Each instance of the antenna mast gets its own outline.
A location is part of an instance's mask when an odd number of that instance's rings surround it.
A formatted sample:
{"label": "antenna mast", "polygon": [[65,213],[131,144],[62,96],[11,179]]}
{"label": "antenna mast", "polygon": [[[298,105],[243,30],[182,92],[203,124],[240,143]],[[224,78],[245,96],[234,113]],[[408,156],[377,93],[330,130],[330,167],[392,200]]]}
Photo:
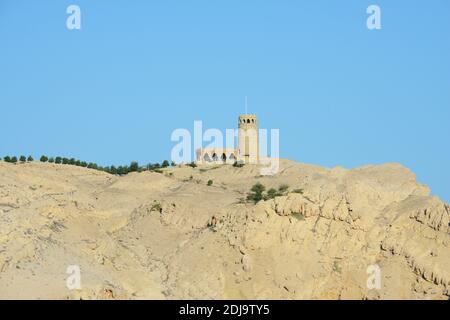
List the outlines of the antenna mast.
{"label": "antenna mast", "polygon": [[245,113],[247,116],[248,112],[248,100],[246,95],[245,97]]}

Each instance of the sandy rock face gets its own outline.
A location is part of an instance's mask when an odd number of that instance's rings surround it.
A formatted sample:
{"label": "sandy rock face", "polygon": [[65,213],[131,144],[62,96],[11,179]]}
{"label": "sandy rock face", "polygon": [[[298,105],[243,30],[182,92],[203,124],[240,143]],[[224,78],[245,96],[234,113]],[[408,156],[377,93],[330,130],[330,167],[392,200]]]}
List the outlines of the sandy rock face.
{"label": "sandy rock face", "polygon": [[[413,173],[398,164],[367,166],[350,170],[339,168],[329,169],[282,160],[280,173],[271,177],[261,177],[257,166],[209,166],[168,168],[162,174],[147,172],[120,177],[78,167],[37,163],[12,165],[0,161],[0,298],[111,299],[423,299],[449,299],[450,292],[450,206],[437,198],[429,196],[429,188],[417,183]],[[288,190],[275,198],[255,204],[244,201],[249,190],[258,181],[268,189],[288,185]],[[80,287],[68,286],[77,274],[68,272],[74,266],[79,267]],[[209,180],[215,181],[211,187],[206,184]]]}

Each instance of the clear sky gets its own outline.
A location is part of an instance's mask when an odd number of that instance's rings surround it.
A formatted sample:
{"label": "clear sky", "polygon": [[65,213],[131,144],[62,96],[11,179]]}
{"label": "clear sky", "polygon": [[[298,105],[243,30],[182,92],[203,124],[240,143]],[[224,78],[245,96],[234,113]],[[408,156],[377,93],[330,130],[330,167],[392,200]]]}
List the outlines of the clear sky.
{"label": "clear sky", "polygon": [[[176,0],[152,1],[50,0],[32,1],[0,0],[0,156],[25,154],[74,157],[104,165],[129,163],[132,159],[144,163],[167,160],[174,144],[169,138],[173,130],[179,128],[193,129],[193,120],[203,120],[204,127],[234,128],[239,114],[244,112],[244,98],[249,97],[249,112],[257,114],[262,128],[280,128],[281,157],[330,167],[339,165],[350,168],[366,164],[398,162],[413,170],[420,181],[430,186],[435,194],[450,202],[450,0],[407,1],[353,0],[306,1],[296,0]],[[382,30],[368,30],[366,9],[371,3],[381,6]],[[68,30],[66,7],[76,3],[81,9],[81,30]]]}

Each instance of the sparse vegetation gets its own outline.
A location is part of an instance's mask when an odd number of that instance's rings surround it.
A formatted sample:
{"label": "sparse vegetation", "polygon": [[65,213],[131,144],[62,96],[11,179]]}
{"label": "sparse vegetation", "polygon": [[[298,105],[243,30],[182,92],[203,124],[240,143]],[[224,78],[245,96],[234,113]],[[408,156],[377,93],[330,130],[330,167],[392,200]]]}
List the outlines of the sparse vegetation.
{"label": "sparse vegetation", "polygon": [[264,200],[268,200],[272,199],[276,197],[282,196],[286,194],[289,188],[289,186],[284,184],[279,186],[278,190],[273,188],[269,189],[264,197]]}
{"label": "sparse vegetation", "polygon": [[[109,166],[103,167],[93,162],[87,162],[74,158],[60,157],[62,156],[50,157],[50,158],[43,154],[39,159],[40,162],[45,162],[58,164],[69,165],[77,166],[106,172],[115,175],[125,175],[131,172],[137,172],[150,171],[159,173],[163,173],[162,168],[166,168],[177,165],[172,160],[171,164],[168,160],[164,160],[161,164],[157,163],[151,164],[151,163],[145,166],[139,166],[138,162],[132,161],[128,167],[127,165],[118,167],[114,166]],[[16,163],[20,161],[22,163],[35,161],[31,155],[26,157],[22,155],[18,158],[15,156],[5,156],[2,160],[9,163]],[[196,167],[196,163],[193,163],[194,167]],[[192,166],[192,164],[188,165]]]}
{"label": "sparse vegetation", "polygon": [[233,167],[236,167],[240,168],[244,167],[245,164],[244,163],[241,159],[240,161],[235,161],[233,165]]}
{"label": "sparse vegetation", "polygon": [[342,270],[340,266],[338,261],[334,261],[333,267],[333,271],[338,273],[342,273]]}
{"label": "sparse vegetation", "polygon": [[193,168],[196,168],[197,166],[197,165],[194,161],[188,164],[187,165]]}
{"label": "sparse vegetation", "polygon": [[273,199],[280,196],[286,195],[289,188],[289,186],[285,185],[281,185],[278,189],[278,190],[274,188],[270,188],[264,195],[265,187],[259,182],[253,186],[250,193],[248,194],[247,199],[247,200],[252,201],[255,203],[257,203],[262,200],[268,200]]}
{"label": "sparse vegetation", "polygon": [[303,194],[304,193],[303,189],[295,189],[291,192],[294,193]]}
{"label": "sparse vegetation", "polygon": [[133,161],[133,163],[132,161],[129,168],[129,172],[137,172],[139,170],[139,166],[138,162]]}
{"label": "sparse vegetation", "polygon": [[262,200],[263,200],[263,193],[265,190],[265,186],[258,182],[251,188],[251,192],[248,194],[247,199],[247,200],[252,201],[256,204],[257,203]]}
{"label": "sparse vegetation", "polygon": [[298,220],[300,221],[304,221],[305,220],[305,216],[303,214],[296,212],[291,214],[293,215],[292,216]]}
{"label": "sparse vegetation", "polygon": [[162,207],[160,203],[155,200],[150,209],[150,211],[157,211],[161,213],[162,213]]}
{"label": "sparse vegetation", "polygon": [[213,180],[209,179],[211,180],[208,180],[207,185],[208,186],[212,186],[213,184]]}
{"label": "sparse vegetation", "polygon": [[166,168],[170,166],[170,164],[168,160],[164,160],[161,165],[162,168]]}

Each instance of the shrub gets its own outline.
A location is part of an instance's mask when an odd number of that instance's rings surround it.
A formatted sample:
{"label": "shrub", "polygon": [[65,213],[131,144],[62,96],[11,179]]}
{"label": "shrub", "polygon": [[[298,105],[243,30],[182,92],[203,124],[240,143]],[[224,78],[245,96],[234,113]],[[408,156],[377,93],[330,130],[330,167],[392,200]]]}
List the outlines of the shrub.
{"label": "shrub", "polygon": [[342,268],[341,268],[339,263],[338,261],[334,261],[333,266],[333,271],[338,273],[342,273]]}
{"label": "shrub", "polygon": [[157,211],[161,213],[162,213],[162,207],[160,203],[155,200],[150,209],[150,211]]}
{"label": "shrub", "polygon": [[64,157],[62,160],[62,164],[66,164],[65,165],[69,164],[69,159]]}
{"label": "shrub", "polygon": [[191,163],[187,164],[189,166],[193,168],[196,168],[197,166],[197,165],[193,160]]}
{"label": "shrub", "polygon": [[55,161],[53,157],[50,157],[48,160],[49,163],[54,163]]}
{"label": "shrub", "polygon": [[2,159],[6,162],[11,162],[11,157],[10,156],[6,156]]}
{"label": "shrub", "polygon": [[57,164],[61,164],[62,162],[62,158],[58,156],[58,157],[55,158],[55,163]]}
{"label": "shrub", "polygon": [[278,192],[285,193],[289,188],[289,186],[285,184],[281,184],[283,185],[280,185],[278,190],[280,191]]}
{"label": "shrub", "polygon": [[13,163],[17,163],[18,160],[16,156],[14,156],[12,157],[10,162]]}
{"label": "shrub", "polygon": [[278,196],[280,196],[280,194],[276,189],[272,188],[268,190],[266,195],[263,197],[265,201],[266,200],[272,199]]}
{"label": "shrub", "polygon": [[238,160],[240,161],[235,161],[233,165],[233,167],[237,167],[240,168],[244,167],[245,164],[244,163],[242,160]]}
{"label": "shrub", "polygon": [[48,161],[48,157],[44,155],[42,155],[40,159],[41,162],[47,162]]}
{"label": "shrub", "polygon": [[21,157],[20,155],[19,161],[22,162],[26,162],[26,157],[22,155]]}
{"label": "shrub", "polygon": [[212,186],[213,184],[213,180],[208,180],[207,185],[208,186]]}
{"label": "shrub", "polygon": [[302,194],[304,193],[303,189],[296,189],[291,192],[295,193]]}
{"label": "shrub", "polygon": [[29,162],[33,162],[34,160],[32,156],[30,156],[32,155],[28,156],[27,161]]}
{"label": "shrub", "polygon": [[265,191],[265,187],[260,183],[258,182],[251,188],[251,192],[248,194],[247,199],[248,200],[252,201],[256,204],[257,203],[263,199],[263,192]]}
{"label": "shrub", "polygon": [[292,216],[298,220],[300,221],[304,221],[305,220],[305,216],[302,214],[297,212],[293,212],[295,213],[292,213]]}

